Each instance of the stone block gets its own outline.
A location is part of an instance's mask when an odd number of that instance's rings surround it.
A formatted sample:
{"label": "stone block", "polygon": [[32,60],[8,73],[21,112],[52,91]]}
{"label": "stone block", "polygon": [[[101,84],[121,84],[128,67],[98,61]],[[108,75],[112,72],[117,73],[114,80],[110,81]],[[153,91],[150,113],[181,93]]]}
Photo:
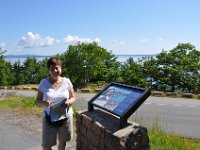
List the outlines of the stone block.
{"label": "stone block", "polygon": [[188,98],[192,98],[193,96],[193,94],[191,93],[184,93],[183,92],[182,97]]}
{"label": "stone block", "polygon": [[139,149],[137,150],[142,149],[142,147],[150,148],[149,147],[149,139],[147,135],[147,130],[146,128],[134,123],[130,125],[125,128],[122,129],[118,131],[113,134],[114,135],[120,139],[121,148],[122,146],[125,149],[134,149],[132,150]]}
{"label": "stone block", "polygon": [[92,90],[89,88],[84,88],[80,90],[82,91],[80,92],[85,93],[90,93]]}
{"label": "stone block", "polygon": [[83,116],[81,115],[79,114],[81,113],[76,113],[76,129],[79,130],[82,123]]}
{"label": "stone block", "polygon": [[21,89],[26,90],[31,90],[31,87],[24,87]]}
{"label": "stone block", "polygon": [[168,92],[167,91],[166,96],[175,96],[178,95],[174,92]]}
{"label": "stone block", "polygon": [[160,91],[152,91],[152,96],[164,96],[164,92]]}
{"label": "stone block", "polygon": [[80,130],[79,128],[81,134],[83,135],[81,136],[87,136],[87,128],[83,126],[81,128],[80,126]]}
{"label": "stone block", "polygon": [[90,128],[91,124],[92,125],[91,121],[92,123],[92,119],[86,116],[84,117],[82,117],[82,124],[88,128]]}
{"label": "stone block", "polygon": [[38,89],[38,87],[32,87],[32,91],[33,90],[37,91]]}
{"label": "stone block", "polygon": [[16,90],[21,90],[23,88],[21,87],[15,87]]}
{"label": "stone block", "polygon": [[106,138],[101,138],[100,141],[99,150],[105,150],[106,148],[106,144],[105,146],[106,141],[104,139]]}
{"label": "stone block", "polygon": [[102,88],[96,88],[95,87],[94,92],[98,92],[102,91]]}
{"label": "stone block", "polygon": [[103,139],[104,135],[104,130],[105,128],[98,122],[93,123],[90,127],[91,132],[92,132],[97,135],[102,137]]}
{"label": "stone block", "polygon": [[96,134],[91,132],[88,130],[88,136],[87,134],[88,140],[89,142],[90,140],[90,144],[95,147],[99,147],[100,143],[100,136]]}
{"label": "stone block", "polygon": [[105,133],[105,146],[109,148],[110,149],[119,149],[120,145],[121,147],[120,143],[120,139],[117,137],[112,134],[114,133],[106,132]]}

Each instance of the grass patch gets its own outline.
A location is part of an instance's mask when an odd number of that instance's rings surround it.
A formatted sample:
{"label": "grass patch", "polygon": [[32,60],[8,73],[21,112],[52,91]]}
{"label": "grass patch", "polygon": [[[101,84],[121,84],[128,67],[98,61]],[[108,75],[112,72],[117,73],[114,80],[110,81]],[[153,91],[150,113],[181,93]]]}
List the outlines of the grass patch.
{"label": "grass patch", "polygon": [[182,137],[175,136],[166,134],[166,133],[160,131],[150,130],[148,132],[150,140],[150,144],[151,150],[200,150],[200,140],[195,139],[191,139]]}
{"label": "grass patch", "polygon": [[34,97],[22,97],[14,96],[12,97],[6,97],[4,100],[0,101],[0,110],[4,111],[9,110],[11,110],[17,113],[26,115],[33,114],[31,115],[41,116],[42,108],[41,106],[40,108],[40,106],[36,104],[36,101]]}

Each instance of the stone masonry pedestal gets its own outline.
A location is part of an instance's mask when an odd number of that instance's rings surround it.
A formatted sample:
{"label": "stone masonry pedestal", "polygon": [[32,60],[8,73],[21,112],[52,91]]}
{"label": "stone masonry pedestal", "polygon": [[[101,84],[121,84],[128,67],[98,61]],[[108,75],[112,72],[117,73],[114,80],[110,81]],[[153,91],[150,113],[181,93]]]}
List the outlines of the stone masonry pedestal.
{"label": "stone masonry pedestal", "polygon": [[76,113],[76,121],[77,143],[77,150],[150,150],[149,142],[149,138],[147,133],[147,129],[135,123],[130,123],[125,127],[121,129],[120,130],[120,125],[119,118],[116,117],[106,112],[99,110],[95,110],[93,111],[80,111]]}

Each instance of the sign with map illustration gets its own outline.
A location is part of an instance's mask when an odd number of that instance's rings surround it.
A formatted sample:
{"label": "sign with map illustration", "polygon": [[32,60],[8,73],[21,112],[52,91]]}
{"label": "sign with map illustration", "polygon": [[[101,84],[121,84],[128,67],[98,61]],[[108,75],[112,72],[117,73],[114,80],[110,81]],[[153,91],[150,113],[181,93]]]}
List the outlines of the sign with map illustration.
{"label": "sign with map illustration", "polygon": [[117,116],[122,117],[126,115],[129,116],[147,99],[151,92],[147,89],[144,89],[126,85],[116,83],[112,83],[109,85],[92,99],[90,100],[89,105],[91,108],[92,110],[94,105],[95,106],[103,109],[112,113]]}

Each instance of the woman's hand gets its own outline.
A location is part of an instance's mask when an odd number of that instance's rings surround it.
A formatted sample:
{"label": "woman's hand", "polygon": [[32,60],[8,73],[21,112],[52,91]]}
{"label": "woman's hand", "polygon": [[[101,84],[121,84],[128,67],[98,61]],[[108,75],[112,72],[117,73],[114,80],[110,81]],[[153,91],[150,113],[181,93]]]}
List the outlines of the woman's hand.
{"label": "woman's hand", "polygon": [[51,106],[52,100],[49,100],[45,101],[45,106],[50,107]]}
{"label": "woman's hand", "polygon": [[52,100],[48,99],[50,100],[44,101],[43,100],[43,93],[38,90],[37,97],[36,99],[37,103],[43,106],[50,107],[50,106],[52,102]]}
{"label": "woman's hand", "polygon": [[71,106],[75,101],[76,100],[74,90],[72,87],[69,91],[69,99],[66,99],[65,103],[61,105],[64,107],[69,109],[70,106],[71,108]]}
{"label": "woman's hand", "polygon": [[71,105],[70,101],[68,99],[65,103],[66,106],[67,104],[67,107],[70,107]]}
{"label": "woman's hand", "polygon": [[66,100],[65,103],[64,102],[61,106],[65,108],[69,108],[71,106],[71,102],[70,104],[69,100]]}

